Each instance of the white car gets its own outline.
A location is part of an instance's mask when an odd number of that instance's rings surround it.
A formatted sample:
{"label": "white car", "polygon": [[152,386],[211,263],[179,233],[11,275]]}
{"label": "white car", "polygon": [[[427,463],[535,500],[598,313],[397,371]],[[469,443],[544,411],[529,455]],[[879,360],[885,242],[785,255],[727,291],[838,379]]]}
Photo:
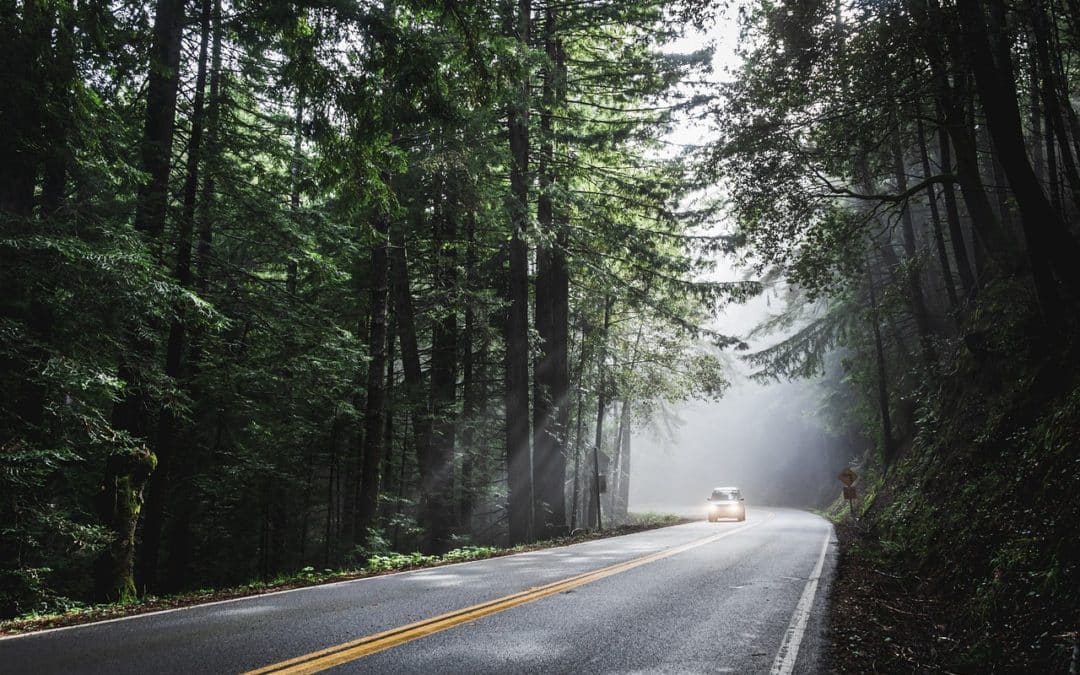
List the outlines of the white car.
{"label": "white car", "polygon": [[724,518],[728,518],[743,522],[746,518],[746,510],[740,489],[736,487],[716,487],[707,500],[708,522],[716,522]]}

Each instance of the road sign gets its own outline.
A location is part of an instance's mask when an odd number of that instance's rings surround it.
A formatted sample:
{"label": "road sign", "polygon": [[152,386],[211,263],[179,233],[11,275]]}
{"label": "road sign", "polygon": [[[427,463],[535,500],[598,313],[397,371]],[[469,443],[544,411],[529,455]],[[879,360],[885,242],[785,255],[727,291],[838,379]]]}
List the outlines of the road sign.
{"label": "road sign", "polygon": [[843,498],[846,500],[851,500],[856,499],[857,495],[857,491],[855,487],[845,486],[843,489]]}
{"label": "road sign", "polygon": [[838,476],[838,479],[846,486],[850,486],[857,480],[858,476],[850,467],[846,467]]}

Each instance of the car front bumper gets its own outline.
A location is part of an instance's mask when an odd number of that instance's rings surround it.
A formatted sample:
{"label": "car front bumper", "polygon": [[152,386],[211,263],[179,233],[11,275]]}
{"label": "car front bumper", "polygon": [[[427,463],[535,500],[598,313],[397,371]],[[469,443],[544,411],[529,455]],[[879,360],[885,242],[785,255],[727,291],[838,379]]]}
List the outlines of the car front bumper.
{"label": "car front bumper", "polygon": [[708,512],[709,517],[714,519],[719,518],[742,518],[745,514],[745,507],[740,504],[719,504],[715,505],[709,505]]}

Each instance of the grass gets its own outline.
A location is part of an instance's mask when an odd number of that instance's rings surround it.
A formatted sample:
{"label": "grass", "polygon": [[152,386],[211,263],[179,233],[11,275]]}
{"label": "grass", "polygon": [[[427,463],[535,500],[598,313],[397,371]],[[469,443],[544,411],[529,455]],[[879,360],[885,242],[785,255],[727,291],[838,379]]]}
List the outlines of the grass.
{"label": "grass", "polygon": [[441,555],[428,555],[417,552],[409,553],[394,552],[370,556],[364,566],[347,569],[319,569],[309,566],[292,573],[265,580],[257,580],[238,586],[218,589],[208,588],[164,597],[148,596],[132,602],[89,605],[70,603],[62,611],[44,612],[31,612],[10,620],[0,622],[0,635],[14,635],[129,616],[229,599],[255,596],[272,592],[376,576],[398,572],[479,560],[568,545],[686,523],[687,519],[672,514],[652,513],[631,513],[625,523],[600,531],[578,531],[566,536],[512,547],[468,546],[455,549]]}

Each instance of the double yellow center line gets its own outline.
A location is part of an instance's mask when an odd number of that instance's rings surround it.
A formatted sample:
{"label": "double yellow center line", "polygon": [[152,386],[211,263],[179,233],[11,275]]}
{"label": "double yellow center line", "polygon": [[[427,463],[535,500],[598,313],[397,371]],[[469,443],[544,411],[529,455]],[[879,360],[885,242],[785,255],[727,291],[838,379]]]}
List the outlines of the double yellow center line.
{"label": "double yellow center line", "polygon": [[244,675],[284,673],[292,675],[319,672],[471,621],[556,594],[711,543],[767,522],[775,515],[770,512],[765,519],[685,544],[603,568],[471,606],[371,635],[250,671]]}

